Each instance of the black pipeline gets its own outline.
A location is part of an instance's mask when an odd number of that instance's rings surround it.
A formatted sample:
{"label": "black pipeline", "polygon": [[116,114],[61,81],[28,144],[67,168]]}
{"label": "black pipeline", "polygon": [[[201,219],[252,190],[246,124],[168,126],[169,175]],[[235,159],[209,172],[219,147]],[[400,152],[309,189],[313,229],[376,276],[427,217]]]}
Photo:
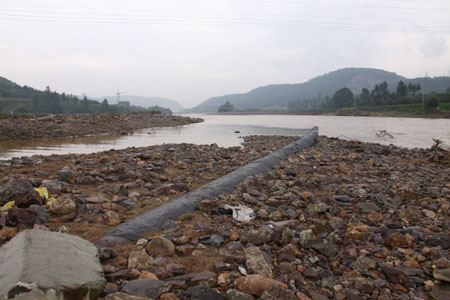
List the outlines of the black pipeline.
{"label": "black pipeline", "polygon": [[167,203],[153,209],[126,222],[121,224],[107,232],[105,236],[95,242],[98,246],[102,246],[114,244],[122,244],[132,241],[136,241],[146,233],[160,229],[166,220],[175,220],[182,215],[194,211],[201,201],[207,199],[211,199],[220,195],[229,193],[249,176],[253,176],[261,173],[279,164],[282,160],[306,147],[309,147],[313,145],[318,135],[318,128],[314,126],[309,133],[294,142],[289,144],[284,147],[273,152],[223,176],[208,183]]}

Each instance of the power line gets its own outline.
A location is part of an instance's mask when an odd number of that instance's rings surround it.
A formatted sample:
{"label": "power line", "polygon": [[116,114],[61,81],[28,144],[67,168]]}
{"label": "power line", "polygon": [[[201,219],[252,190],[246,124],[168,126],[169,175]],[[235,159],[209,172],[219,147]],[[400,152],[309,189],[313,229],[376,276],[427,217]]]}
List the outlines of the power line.
{"label": "power line", "polygon": [[[40,14],[62,15],[87,16],[91,16],[95,17],[102,16],[114,17],[143,18],[159,17],[164,18],[184,18],[187,16],[175,15],[159,15],[137,14],[129,15],[131,14],[105,13],[96,13],[74,12],[64,12],[50,11],[28,10],[24,10],[10,9],[0,8],[0,11],[15,12],[27,14],[29,13]],[[391,19],[376,19],[358,18],[354,18],[360,20],[374,20],[382,22],[384,21],[397,22],[407,22],[411,23],[411,20]],[[237,20],[241,20],[241,19],[230,17],[219,17],[213,16],[209,17],[201,16],[197,16],[194,18],[204,19]],[[310,18],[341,19],[337,17],[311,16],[311,15],[306,16],[296,15],[284,15],[292,17],[301,18],[307,17]],[[429,23],[445,23],[450,25],[450,20],[444,21],[435,20],[427,21]],[[264,20],[268,20],[265,17]],[[413,20],[416,21],[421,21],[419,20]]]}
{"label": "power line", "polygon": [[450,32],[450,30],[433,28],[433,29],[424,28],[406,29],[396,29],[389,27],[383,27],[355,26],[351,24],[332,24],[315,22],[317,23],[282,23],[242,22],[222,22],[186,20],[145,20],[141,21],[137,20],[97,20],[82,18],[61,19],[56,17],[43,19],[44,18],[38,18],[30,19],[25,16],[12,16],[2,19],[5,20],[21,21],[44,22],[69,23],[116,24],[128,24],[143,25],[147,24],[166,25],[208,26],[227,27],[269,28],[281,28],[304,29],[335,30],[348,30],[372,32],[391,32],[414,33],[445,33]]}
{"label": "power line", "polygon": [[[337,6],[353,8],[384,9],[407,10],[423,11],[424,10],[432,10],[438,13],[447,14],[442,10],[450,11],[450,7],[417,7],[405,6],[407,7],[399,6],[387,6],[373,5],[348,3],[324,2],[322,3],[318,1],[310,2],[312,1],[291,1],[279,0],[275,2],[263,0],[232,0],[241,4],[243,2],[266,5],[277,7],[283,7],[284,4],[302,6],[306,5],[313,6]],[[129,11],[141,12],[145,11],[150,12],[154,12],[154,10],[142,9],[117,8],[111,7],[76,6],[72,6],[51,4],[42,4],[36,5],[29,3],[5,1],[0,0],[0,3],[7,3],[16,5],[36,7],[47,7],[71,9],[96,10],[104,11],[107,10],[118,11],[122,12]],[[443,3],[450,4],[450,2],[443,1],[438,3]],[[210,11],[203,10],[202,13],[210,13]],[[425,2],[418,2],[422,4],[431,2],[430,1]],[[410,5],[410,2],[403,2],[406,4]]]}

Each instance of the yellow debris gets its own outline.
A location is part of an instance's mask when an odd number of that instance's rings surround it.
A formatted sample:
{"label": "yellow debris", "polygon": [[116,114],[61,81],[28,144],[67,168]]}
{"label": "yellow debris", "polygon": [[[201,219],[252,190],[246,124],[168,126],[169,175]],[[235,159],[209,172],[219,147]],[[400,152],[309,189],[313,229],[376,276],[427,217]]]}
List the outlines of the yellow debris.
{"label": "yellow debris", "polygon": [[49,197],[50,196],[47,188],[45,187],[38,187],[40,188],[35,188],[35,190],[39,193],[40,197],[46,199],[46,201]]}
{"label": "yellow debris", "polygon": [[10,201],[6,203],[1,209],[2,211],[6,211],[14,207],[15,205],[15,201]]}

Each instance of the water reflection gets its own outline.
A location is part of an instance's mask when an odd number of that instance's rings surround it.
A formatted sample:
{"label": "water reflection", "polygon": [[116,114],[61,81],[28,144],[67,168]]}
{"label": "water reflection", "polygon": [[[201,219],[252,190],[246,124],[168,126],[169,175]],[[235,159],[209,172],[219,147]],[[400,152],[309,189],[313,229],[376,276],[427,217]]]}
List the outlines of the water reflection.
{"label": "water reflection", "polygon": [[[153,128],[136,131],[133,136],[108,135],[68,138],[0,142],[0,160],[23,156],[76,153],[89,153],[112,149],[121,149],[129,147],[138,147],[162,144],[181,143],[210,144],[215,143],[222,147],[238,146],[243,141],[239,137],[253,134],[262,135],[284,135],[299,136],[305,133],[306,128],[319,127],[319,134],[331,137],[337,137],[365,142],[374,142],[384,144],[391,144],[411,148],[417,147],[428,148],[433,144],[432,138],[438,138],[450,144],[450,119],[390,118],[326,116],[263,115],[192,115],[190,116],[205,118],[205,122],[177,127]],[[380,138],[375,134],[380,130],[385,130],[394,136],[392,138]]]}
{"label": "water reflection", "polygon": [[301,136],[308,130],[291,128],[269,128],[263,126],[197,123],[183,126],[173,127],[152,128],[135,131],[133,135],[108,135],[46,139],[0,142],[0,160],[9,159],[13,157],[40,155],[77,153],[90,153],[112,149],[123,149],[129,147],[141,147],[165,144],[191,143],[200,144],[210,144],[215,143],[223,147],[239,146],[243,142],[240,137],[250,135],[280,135]]}

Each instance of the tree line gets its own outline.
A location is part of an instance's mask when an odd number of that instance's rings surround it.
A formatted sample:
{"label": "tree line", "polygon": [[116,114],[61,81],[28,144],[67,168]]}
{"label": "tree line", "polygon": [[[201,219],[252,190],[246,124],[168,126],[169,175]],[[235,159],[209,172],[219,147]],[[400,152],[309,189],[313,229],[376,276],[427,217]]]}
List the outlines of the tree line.
{"label": "tree line", "polygon": [[322,99],[321,97],[315,99],[299,100],[290,102],[288,106],[288,110],[334,110],[353,107],[381,106],[396,105],[423,103],[424,100],[424,108],[430,112],[436,111],[439,102],[450,102],[450,88],[447,89],[446,93],[433,93],[425,96],[421,93],[422,87],[418,84],[409,83],[407,86],[403,81],[399,81],[397,86],[394,92],[390,92],[388,85],[385,81],[377,85],[371,90],[364,87],[359,95],[354,95],[350,88],[344,87],[336,91],[332,97],[327,96]]}
{"label": "tree line", "polygon": [[0,112],[7,113],[16,113],[20,114],[33,113],[48,113],[52,114],[73,113],[124,113],[148,111],[156,113],[171,114],[171,109],[154,106],[146,109],[142,107],[113,104],[109,104],[107,98],[100,102],[88,99],[85,95],[81,100],[78,96],[64,93],[60,94],[51,90],[48,85],[44,91],[40,91],[30,87],[26,86],[21,87],[3,82],[0,86]]}

